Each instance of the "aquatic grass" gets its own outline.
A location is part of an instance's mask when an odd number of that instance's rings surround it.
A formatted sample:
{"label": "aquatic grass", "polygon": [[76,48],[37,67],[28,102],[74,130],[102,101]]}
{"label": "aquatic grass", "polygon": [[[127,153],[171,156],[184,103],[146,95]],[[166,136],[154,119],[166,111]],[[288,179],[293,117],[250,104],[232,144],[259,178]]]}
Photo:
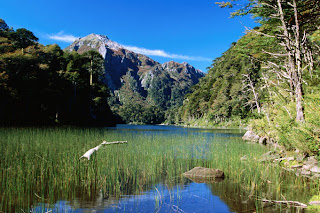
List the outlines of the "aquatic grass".
{"label": "aquatic grass", "polygon": [[[263,163],[259,161],[262,154],[268,151],[267,147],[245,143],[239,138],[226,133],[213,134],[209,131],[205,132],[179,132],[112,130],[89,128],[1,128],[0,133],[1,147],[0,166],[1,192],[0,197],[0,210],[12,212],[31,209],[39,203],[48,204],[54,204],[58,200],[95,200],[101,193],[103,197],[114,197],[119,200],[123,195],[141,194],[155,187],[160,183],[165,184],[169,190],[176,190],[191,182],[181,174],[197,166],[201,166],[220,169],[225,172],[226,178],[224,182],[210,184],[214,189],[213,193],[222,192],[227,189],[242,198],[258,203],[256,207],[261,207],[260,198],[264,198],[282,200],[283,198],[304,202],[311,197],[311,193],[319,193],[319,182],[306,180],[284,171],[278,166],[267,162]],[[89,161],[80,158],[87,150],[99,144],[104,140],[111,141],[127,140],[129,144],[103,146]],[[248,156],[246,162],[240,159],[244,156]],[[178,197],[180,193],[172,193],[172,195]]]}

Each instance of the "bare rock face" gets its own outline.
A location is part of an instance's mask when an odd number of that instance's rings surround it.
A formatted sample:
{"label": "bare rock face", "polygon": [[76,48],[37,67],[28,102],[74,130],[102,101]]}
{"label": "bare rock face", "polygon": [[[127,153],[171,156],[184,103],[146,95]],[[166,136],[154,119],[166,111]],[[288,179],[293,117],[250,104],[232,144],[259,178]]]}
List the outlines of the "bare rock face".
{"label": "bare rock face", "polygon": [[218,182],[223,180],[224,176],[224,172],[220,170],[216,169],[200,167],[196,167],[191,170],[187,172],[183,173],[184,176],[197,183],[212,182]]}
{"label": "bare rock face", "polygon": [[[140,81],[152,80],[154,76],[159,77],[156,72],[160,73],[167,72],[172,79],[178,81],[183,80],[191,83],[189,87],[199,82],[199,78],[204,77],[204,73],[187,63],[183,63],[181,64],[173,61],[162,64],[162,65],[145,55],[130,50],[130,47],[120,45],[116,42],[111,40],[106,35],[91,34],[85,37],[77,39],[69,46],[64,51],[76,51],[81,54],[90,50],[96,50],[102,55],[105,60],[105,69],[109,87],[112,91],[117,90],[122,86],[121,80],[129,70],[139,82],[139,87],[145,87],[148,83]],[[142,89],[148,89],[147,87]]]}

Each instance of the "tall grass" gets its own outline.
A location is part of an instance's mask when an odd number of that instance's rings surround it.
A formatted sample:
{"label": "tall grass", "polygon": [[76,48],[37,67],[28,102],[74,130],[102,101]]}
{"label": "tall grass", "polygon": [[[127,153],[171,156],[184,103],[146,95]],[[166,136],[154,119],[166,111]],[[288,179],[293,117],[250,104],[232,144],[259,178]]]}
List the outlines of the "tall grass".
{"label": "tall grass", "polygon": [[[76,198],[82,200],[94,199],[102,191],[104,197],[138,194],[150,189],[159,183],[164,183],[168,187],[174,189],[177,184],[184,184],[188,181],[181,174],[196,166],[202,166],[220,169],[225,172],[228,182],[233,184],[236,188],[234,190],[243,194],[253,200],[257,198],[278,199],[288,199],[305,201],[314,193],[319,191],[319,183],[302,179],[282,171],[279,167],[269,163],[262,163],[257,160],[267,149],[261,146],[243,143],[239,138],[231,137],[219,137],[210,133],[198,132],[180,132],[172,133],[157,131],[112,131],[103,129],[59,128],[2,128],[0,132],[0,178],[1,182],[0,211],[11,212],[30,209],[39,203],[53,204],[58,200],[71,200]],[[80,158],[87,150],[99,144],[104,140],[111,141],[128,140],[128,145],[109,145],[102,148],[88,161]],[[247,155],[247,161],[241,161],[240,157]]]}

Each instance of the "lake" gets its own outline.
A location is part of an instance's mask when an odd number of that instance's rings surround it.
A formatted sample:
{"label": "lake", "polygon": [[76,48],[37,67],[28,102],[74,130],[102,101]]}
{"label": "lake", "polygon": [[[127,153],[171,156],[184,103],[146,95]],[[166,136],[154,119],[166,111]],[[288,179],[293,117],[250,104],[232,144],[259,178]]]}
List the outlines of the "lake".
{"label": "lake", "polygon": [[[261,199],[280,200],[295,200],[306,203],[312,195],[319,192],[319,182],[297,177],[292,173],[284,171],[276,164],[259,162],[259,157],[270,149],[258,144],[244,143],[241,138],[245,131],[237,129],[216,129],[186,128],[174,126],[150,125],[117,125],[117,127],[108,128],[0,128],[1,149],[0,166],[1,192],[0,197],[1,201],[0,212],[146,212],[295,212],[299,210],[294,208],[289,209],[285,206],[263,203]],[[184,177],[183,173],[197,166],[220,169],[224,171],[226,176],[224,180],[211,181],[206,183],[197,183]],[[88,160],[79,158],[88,150],[98,145],[104,140],[109,141],[128,141],[127,144],[106,145],[100,149]]]}

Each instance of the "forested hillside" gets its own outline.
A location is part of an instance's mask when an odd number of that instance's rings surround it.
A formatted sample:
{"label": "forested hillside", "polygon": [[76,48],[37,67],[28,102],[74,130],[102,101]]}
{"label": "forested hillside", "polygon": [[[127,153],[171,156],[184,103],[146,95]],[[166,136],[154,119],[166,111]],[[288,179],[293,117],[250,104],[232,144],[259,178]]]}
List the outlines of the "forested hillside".
{"label": "forested hillside", "polygon": [[213,124],[227,125],[231,123],[238,125],[248,120],[246,124],[259,135],[272,139],[289,149],[297,148],[308,154],[319,154],[320,142],[320,95],[319,88],[320,78],[319,65],[320,41],[319,37],[320,33],[319,27],[320,21],[320,2],[316,0],[300,1],[283,1],[279,0],[267,1],[252,1],[241,8],[232,2],[225,2],[219,3],[221,7],[237,8],[232,16],[252,14],[260,24],[260,27],[248,30],[247,34],[234,44],[219,58],[214,61],[206,76],[198,84],[193,87],[193,92],[186,96],[180,115],[183,122],[192,124],[215,125]]}
{"label": "forested hillside", "polygon": [[107,103],[107,99],[109,95],[108,89],[104,82],[104,64],[101,56],[98,52],[91,51],[81,55],[75,52],[69,53],[63,52],[58,45],[52,45],[44,46],[38,43],[38,40],[31,31],[23,28],[15,30],[9,28],[4,21],[0,18],[0,125],[38,125],[65,124],[88,125],[110,125],[114,123],[113,116]]}
{"label": "forested hillside", "polygon": [[[217,123],[231,119],[243,119],[256,115],[257,102],[252,89],[257,90],[254,92],[259,93],[259,98],[258,103],[264,97],[264,93],[258,90],[261,80],[262,75],[260,62],[266,55],[260,52],[264,46],[271,48],[275,46],[273,39],[268,39],[252,32],[249,32],[237,42],[232,44],[229,50],[225,52],[222,56],[216,59],[209,70],[207,75],[196,85],[192,88],[192,92],[186,96],[182,111],[182,119],[185,121],[202,118],[210,122]],[[262,29],[255,29],[261,32]]]}

